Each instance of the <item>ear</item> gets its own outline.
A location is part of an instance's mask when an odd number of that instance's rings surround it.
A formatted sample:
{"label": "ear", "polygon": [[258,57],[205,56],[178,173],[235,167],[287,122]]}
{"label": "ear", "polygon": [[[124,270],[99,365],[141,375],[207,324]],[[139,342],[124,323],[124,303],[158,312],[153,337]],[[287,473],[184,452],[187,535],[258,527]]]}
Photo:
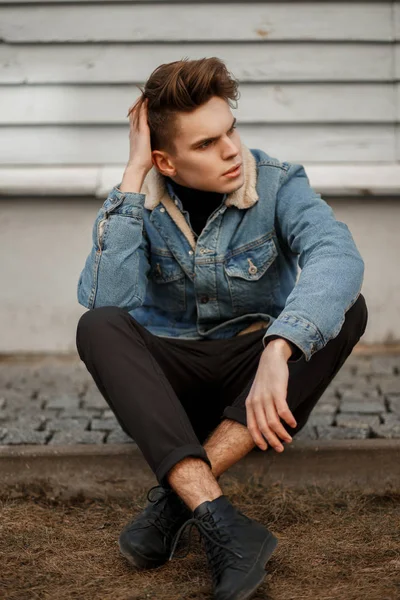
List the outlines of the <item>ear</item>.
{"label": "ear", "polygon": [[176,175],[176,170],[170,159],[169,155],[165,151],[153,150],[152,153],[152,159],[154,165],[161,174],[167,176],[171,177]]}

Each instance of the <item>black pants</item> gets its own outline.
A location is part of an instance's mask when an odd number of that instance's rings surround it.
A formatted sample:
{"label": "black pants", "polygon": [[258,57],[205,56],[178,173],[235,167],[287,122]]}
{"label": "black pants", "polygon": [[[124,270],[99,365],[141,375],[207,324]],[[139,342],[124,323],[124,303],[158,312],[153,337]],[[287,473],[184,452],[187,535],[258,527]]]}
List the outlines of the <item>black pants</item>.
{"label": "black pants", "polygon": [[[182,340],[155,336],[135,320],[126,310],[111,306],[92,309],[82,315],[77,325],[76,340],[79,355],[123,429],[137,444],[160,484],[170,488],[166,475],[177,462],[188,456],[201,458],[212,467],[202,443],[225,417],[247,425],[245,403],[257,370],[263,348],[262,339],[265,329],[224,340]],[[314,406],[341,367],[364,332],[367,324],[368,314],[364,297],[360,295],[357,301],[348,311],[339,335],[314,354],[308,362],[303,358],[289,364],[289,377],[287,403],[298,423],[294,429],[281,419],[282,424],[292,437],[305,425]]]}

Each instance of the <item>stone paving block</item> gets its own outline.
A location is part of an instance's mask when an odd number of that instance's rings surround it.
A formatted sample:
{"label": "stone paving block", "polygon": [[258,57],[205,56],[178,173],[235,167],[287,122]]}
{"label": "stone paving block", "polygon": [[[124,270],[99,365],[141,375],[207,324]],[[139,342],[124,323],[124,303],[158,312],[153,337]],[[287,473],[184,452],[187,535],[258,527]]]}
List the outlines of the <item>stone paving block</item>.
{"label": "stone paving block", "polygon": [[59,431],[55,432],[51,438],[48,443],[49,445],[66,444],[102,444],[104,440],[105,433],[98,431],[75,430],[73,431]]}
{"label": "stone paving block", "polygon": [[105,409],[109,406],[99,391],[93,391],[89,394],[86,394],[83,398],[82,406],[86,408],[94,408]]}
{"label": "stone paving block", "polygon": [[372,428],[372,435],[375,437],[390,439],[395,439],[400,438],[400,424],[393,423],[389,424],[382,424],[378,426]]}
{"label": "stone paving block", "polygon": [[338,414],[336,417],[336,425],[340,427],[366,428],[380,425],[380,419],[378,415],[367,414],[361,415],[357,413],[347,413],[343,414]]}
{"label": "stone paving block", "polygon": [[95,431],[98,430],[103,430],[110,431],[116,429],[119,425],[118,421],[114,418],[111,418],[107,419],[92,419],[91,424],[91,430]]}
{"label": "stone paving block", "polygon": [[23,405],[32,398],[32,392],[28,390],[19,390],[12,388],[0,388],[0,399],[4,406],[17,405]]}
{"label": "stone paving block", "polygon": [[16,391],[30,391],[40,385],[41,378],[42,374],[36,370],[32,366],[17,364],[12,364],[8,363],[8,364],[1,365],[0,374],[0,388],[12,388]]}
{"label": "stone paving block", "polygon": [[111,418],[115,418],[114,412],[111,409],[107,409],[103,411],[101,417],[106,419]]}
{"label": "stone paving block", "polygon": [[395,363],[386,356],[376,356],[371,359],[370,375],[391,375],[395,374]]}
{"label": "stone paving block", "polygon": [[380,392],[375,388],[371,386],[367,385],[368,386],[361,386],[354,389],[347,389],[342,391],[341,396],[341,401],[355,401],[364,402],[366,398],[371,399],[377,399],[381,397]]}
{"label": "stone paving block", "polygon": [[64,395],[59,395],[52,397],[47,397],[45,404],[45,408],[50,409],[48,408],[61,409],[77,409],[80,404],[80,399],[77,395],[73,395],[63,394]]}
{"label": "stone paving block", "polygon": [[383,400],[370,400],[366,399],[364,402],[354,401],[350,401],[342,402],[340,408],[340,413],[354,413],[373,414],[377,414],[385,412],[386,410]]}
{"label": "stone paving block", "polygon": [[25,428],[18,428],[14,427],[12,428],[7,428],[7,432],[5,436],[1,441],[1,445],[33,444],[45,444],[49,438],[51,434],[45,431],[36,431]]}
{"label": "stone paving block", "polygon": [[365,439],[369,437],[370,428],[354,428],[340,427],[318,426],[316,427],[319,440],[320,439],[334,440],[337,439]]}
{"label": "stone paving block", "polygon": [[43,430],[46,421],[46,417],[41,414],[36,415],[32,416],[21,415],[16,418],[9,418],[8,421],[4,422],[4,426],[8,428],[24,429],[31,430]]}
{"label": "stone paving block", "polygon": [[321,405],[319,400],[317,404],[316,404],[312,411],[312,414],[319,415],[335,415],[337,411],[339,404],[339,399],[337,402],[330,404],[326,403],[322,404]]}
{"label": "stone paving block", "polygon": [[385,413],[382,415],[383,417],[384,424],[389,424],[387,425],[394,424],[400,423],[400,412],[399,414],[393,413]]}
{"label": "stone paving block", "polygon": [[112,443],[135,443],[130,436],[128,436],[121,428],[112,431],[107,435],[106,442],[107,443],[111,444]]}
{"label": "stone paving block", "polygon": [[83,430],[87,429],[90,419],[83,417],[78,417],[76,418],[60,418],[52,419],[46,422],[45,429],[48,431],[62,431]]}
{"label": "stone paving block", "polygon": [[317,439],[317,435],[315,427],[307,422],[301,430],[293,436],[293,440],[292,445],[297,440],[315,440]]}
{"label": "stone paving block", "polygon": [[70,418],[85,417],[90,419],[93,418],[100,418],[103,412],[99,409],[74,408],[68,408],[59,411],[59,418]]}
{"label": "stone paving block", "polygon": [[387,398],[389,408],[391,412],[398,414],[400,414],[400,396],[389,395],[385,398]]}
{"label": "stone paving block", "polygon": [[399,377],[394,377],[382,379],[379,384],[380,389],[383,395],[384,394],[395,394],[400,395],[400,377],[398,376]]}
{"label": "stone paving block", "polygon": [[371,359],[366,357],[361,360],[358,360],[356,364],[355,365],[355,375],[358,377],[366,376],[371,374]]}
{"label": "stone paving block", "polygon": [[319,398],[318,403],[319,406],[327,404],[328,405],[333,405],[338,406],[340,402],[340,398],[336,395],[336,391],[327,389],[321,397]]}
{"label": "stone paving block", "polygon": [[339,377],[340,373],[335,376],[335,377],[332,382],[331,385],[333,385],[335,389],[340,390],[346,389],[349,388],[353,388],[356,384],[358,380],[358,378],[354,375],[348,374],[344,376]]}
{"label": "stone paving block", "polygon": [[9,420],[24,419],[26,420],[33,419],[39,415],[43,416],[43,418],[55,416],[55,411],[52,411],[52,415],[48,415],[48,411],[42,409],[37,405],[26,404],[25,406],[21,407],[10,406],[6,406],[3,410],[0,411],[0,421]]}
{"label": "stone paving block", "polygon": [[314,414],[314,410],[312,412],[308,419],[307,424],[308,422],[311,426],[324,425],[333,425],[335,418],[334,414]]}

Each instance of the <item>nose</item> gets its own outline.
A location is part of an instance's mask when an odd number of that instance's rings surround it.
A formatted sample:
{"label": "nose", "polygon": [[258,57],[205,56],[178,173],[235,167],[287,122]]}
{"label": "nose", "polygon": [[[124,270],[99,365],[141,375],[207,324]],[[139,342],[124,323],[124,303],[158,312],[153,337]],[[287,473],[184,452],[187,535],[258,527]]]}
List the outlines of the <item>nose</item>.
{"label": "nose", "polygon": [[225,159],[233,156],[233,157],[238,155],[240,150],[236,145],[233,140],[232,140],[227,136],[226,136],[224,141],[225,141],[223,153]]}

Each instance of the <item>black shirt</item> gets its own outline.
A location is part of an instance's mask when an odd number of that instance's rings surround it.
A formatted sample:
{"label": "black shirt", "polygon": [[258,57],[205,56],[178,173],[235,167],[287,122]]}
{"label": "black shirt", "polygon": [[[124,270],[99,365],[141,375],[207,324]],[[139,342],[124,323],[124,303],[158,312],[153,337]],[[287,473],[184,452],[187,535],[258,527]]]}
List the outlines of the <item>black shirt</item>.
{"label": "black shirt", "polygon": [[188,210],[191,225],[194,232],[199,236],[207,220],[217,207],[221,205],[224,194],[219,192],[205,191],[181,185],[174,182],[169,176],[168,179],[175,193],[182,203],[184,210]]}

